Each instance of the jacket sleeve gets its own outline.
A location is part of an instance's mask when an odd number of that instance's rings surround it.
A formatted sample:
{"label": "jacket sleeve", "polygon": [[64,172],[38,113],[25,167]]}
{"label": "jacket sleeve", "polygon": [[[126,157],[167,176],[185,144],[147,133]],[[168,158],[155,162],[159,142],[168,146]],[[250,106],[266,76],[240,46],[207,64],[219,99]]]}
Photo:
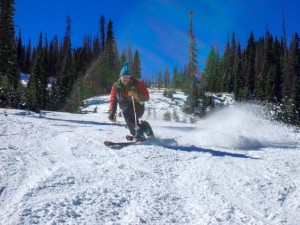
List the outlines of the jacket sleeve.
{"label": "jacket sleeve", "polygon": [[144,81],[138,80],[138,87],[140,91],[139,102],[143,103],[144,102],[148,101],[150,97],[149,98],[149,93],[147,88],[145,84],[142,82]]}
{"label": "jacket sleeve", "polygon": [[112,113],[116,113],[117,107],[116,91],[114,84],[111,89],[110,100],[109,111]]}

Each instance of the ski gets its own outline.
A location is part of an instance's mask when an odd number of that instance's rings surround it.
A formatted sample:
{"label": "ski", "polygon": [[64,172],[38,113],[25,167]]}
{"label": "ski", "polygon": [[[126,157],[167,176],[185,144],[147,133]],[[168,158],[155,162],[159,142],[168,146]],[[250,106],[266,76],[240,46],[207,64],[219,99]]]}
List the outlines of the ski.
{"label": "ski", "polygon": [[119,142],[105,141],[104,144],[109,147],[116,146],[127,146],[135,144],[141,142],[139,141],[123,142]]}
{"label": "ski", "polygon": [[126,135],[126,140],[128,141],[124,142],[117,142],[107,141],[109,140],[105,141],[104,140],[104,144],[109,147],[116,146],[124,147],[127,146],[136,144],[142,142],[149,140],[149,139],[134,140],[133,136],[131,135]]}

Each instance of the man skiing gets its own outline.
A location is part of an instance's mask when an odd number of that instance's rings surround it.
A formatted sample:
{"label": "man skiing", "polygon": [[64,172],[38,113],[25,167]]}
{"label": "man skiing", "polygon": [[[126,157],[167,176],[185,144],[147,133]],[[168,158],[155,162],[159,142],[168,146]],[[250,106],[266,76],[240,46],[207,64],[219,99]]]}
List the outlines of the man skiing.
{"label": "man skiing", "polygon": [[128,63],[125,62],[120,72],[120,77],[117,82],[114,83],[111,89],[110,102],[109,110],[110,114],[108,118],[110,121],[115,122],[116,120],[116,116],[117,104],[119,104],[120,110],[121,108],[126,123],[129,130],[132,136],[134,141],[142,141],[146,139],[145,135],[148,137],[153,137],[154,135],[152,129],[150,125],[147,121],[140,121],[137,119],[141,118],[144,113],[145,108],[144,103],[149,100],[149,93],[144,83],[140,80],[138,80],[130,76],[130,71],[128,67]]}

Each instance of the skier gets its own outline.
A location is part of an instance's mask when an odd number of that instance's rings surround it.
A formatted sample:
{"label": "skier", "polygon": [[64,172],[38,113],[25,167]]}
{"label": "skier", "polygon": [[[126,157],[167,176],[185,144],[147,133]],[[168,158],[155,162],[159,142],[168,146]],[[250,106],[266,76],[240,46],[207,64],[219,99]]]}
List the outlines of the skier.
{"label": "skier", "polygon": [[[128,67],[128,63],[125,62],[120,72],[120,77],[117,82],[114,83],[111,89],[110,100],[110,104],[109,108],[110,114],[108,118],[110,121],[114,122],[116,121],[116,117],[117,103],[122,111],[125,121],[130,132],[132,136],[127,136],[128,140],[142,141],[146,139],[145,134],[148,138],[150,137],[154,137],[154,134],[150,125],[148,122],[143,120],[139,121],[139,119],[144,113],[145,108],[144,103],[149,100],[149,93],[144,83],[140,80],[138,80],[130,76],[130,71]],[[135,126],[137,122],[137,127]]]}

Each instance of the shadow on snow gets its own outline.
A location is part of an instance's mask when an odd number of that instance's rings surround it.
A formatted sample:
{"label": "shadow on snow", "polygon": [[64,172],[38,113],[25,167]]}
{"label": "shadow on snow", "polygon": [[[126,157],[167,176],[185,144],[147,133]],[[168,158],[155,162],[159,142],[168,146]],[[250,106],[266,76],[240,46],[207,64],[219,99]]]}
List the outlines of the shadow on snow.
{"label": "shadow on snow", "polygon": [[123,125],[115,123],[107,122],[98,122],[92,121],[76,120],[61,119],[55,118],[42,117],[40,118],[54,121],[60,121],[65,122],[78,124],[85,125],[93,125],[97,126],[110,125],[121,126]]}
{"label": "shadow on snow", "polygon": [[[192,145],[190,146],[181,146],[173,139],[154,139],[152,140],[151,140],[139,143],[136,145],[156,145],[167,149],[179,151],[191,152],[208,153],[216,157],[232,157],[239,158],[256,159],[260,159],[258,158],[252,157],[248,155],[239,153],[235,153],[210,149],[203,148]],[[122,147],[117,147],[114,149],[120,149],[124,147]]]}

